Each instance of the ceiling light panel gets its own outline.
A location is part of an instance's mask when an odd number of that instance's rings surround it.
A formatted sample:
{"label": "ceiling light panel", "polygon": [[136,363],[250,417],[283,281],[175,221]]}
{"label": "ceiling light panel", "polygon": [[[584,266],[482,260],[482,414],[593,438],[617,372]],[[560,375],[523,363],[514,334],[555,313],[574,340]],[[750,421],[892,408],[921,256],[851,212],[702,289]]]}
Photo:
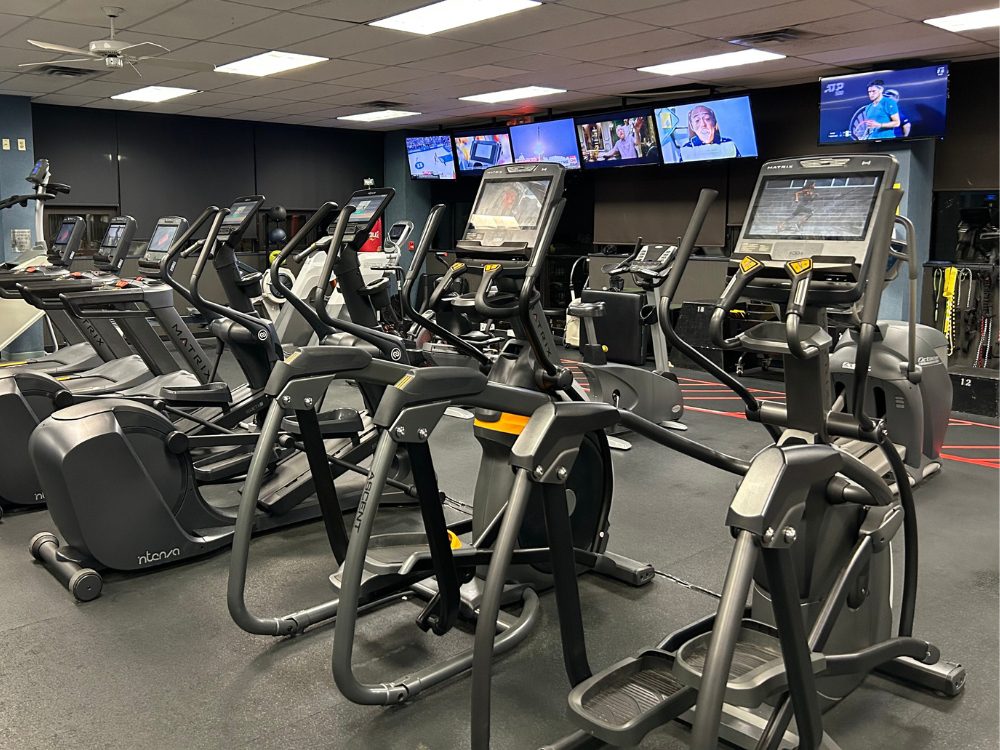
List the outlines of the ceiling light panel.
{"label": "ceiling light panel", "polygon": [[638,71],[670,76],[678,76],[780,59],[784,59],[785,55],[754,49],[746,49],[736,52],[725,53],[639,68]]}
{"label": "ceiling light panel", "polygon": [[191,89],[174,87],[156,86],[149,86],[135,90],[115,95],[109,98],[117,100],[133,101],[151,103],[157,103],[173,99],[198,92],[196,89]]}
{"label": "ceiling light panel", "polygon": [[215,68],[216,72],[236,74],[259,77],[280,73],[327,61],[330,58],[277,51],[271,51],[230,63]]}
{"label": "ceiling light panel", "polygon": [[398,110],[382,110],[371,112],[337,117],[338,120],[361,122],[375,122],[379,121],[420,115],[421,113],[417,112]]}
{"label": "ceiling light panel", "polygon": [[924,23],[954,32],[959,32],[992,27],[1000,26],[1000,8],[993,8],[984,10],[936,18],[926,19]]}
{"label": "ceiling light panel", "polygon": [[459,97],[463,101],[490,103],[495,103],[534,98],[557,94],[566,93],[565,89],[536,86],[518,88],[469,96]]}
{"label": "ceiling light panel", "polygon": [[432,34],[525,10],[542,4],[537,0],[444,0],[430,5],[370,23],[371,26],[424,35]]}

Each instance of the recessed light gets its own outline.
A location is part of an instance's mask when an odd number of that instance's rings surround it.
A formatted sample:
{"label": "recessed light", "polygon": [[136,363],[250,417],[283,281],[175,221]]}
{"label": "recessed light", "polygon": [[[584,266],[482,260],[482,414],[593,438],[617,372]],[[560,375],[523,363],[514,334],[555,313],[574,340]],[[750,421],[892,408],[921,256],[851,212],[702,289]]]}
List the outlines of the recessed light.
{"label": "recessed light", "polygon": [[132,91],[112,96],[111,99],[152,103],[157,103],[199,92],[197,90],[177,87],[155,86],[149,86]]}
{"label": "recessed light", "polygon": [[490,103],[494,103],[552,95],[567,92],[563,89],[536,86],[524,87],[470,96],[458,97],[464,101],[468,101]]}
{"label": "recessed light", "polygon": [[216,67],[214,71],[260,77],[270,75],[311,65],[328,60],[330,58],[277,51],[271,51]]}
{"label": "recessed light", "polygon": [[725,68],[785,58],[785,55],[754,49],[746,49],[740,51],[720,54],[645,67],[638,68],[637,71],[672,76],[676,76]]}
{"label": "recessed light", "polygon": [[957,32],[1000,26],[1000,7],[930,19],[926,19],[924,23],[950,31]]}
{"label": "recessed light", "polygon": [[339,116],[337,120],[343,120],[361,122],[372,122],[391,119],[415,116],[422,114],[418,112],[395,110],[380,110],[372,112],[363,113],[346,116]]}
{"label": "recessed light", "polygon": [[537,0],[443,0],[432,4],[370,23],[371,26],[392,29],[416,34],[427,35],[524,10],[542,4]]}

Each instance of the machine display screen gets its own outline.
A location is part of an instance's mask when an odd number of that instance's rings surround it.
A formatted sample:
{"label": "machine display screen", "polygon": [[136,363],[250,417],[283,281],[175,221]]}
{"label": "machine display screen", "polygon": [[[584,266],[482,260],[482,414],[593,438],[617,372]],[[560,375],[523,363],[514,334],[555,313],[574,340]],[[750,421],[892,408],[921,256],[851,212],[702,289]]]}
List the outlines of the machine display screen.
{"label": "machine display screen", "polygon": [[660,163],[660,151],[652,112],[648,108],[576,119],[576,127],[584,168],[595,168]]}
{"label": "machine display screen", "polygon": [[242,225],[254,211],[259,204],[255,201],[246,201],[233,204],[230,208],[230,212],[223,221],[223,225]]}
{"label": "machine display screen", "polygon": [[509,136],[507,132],[498,132],[493,134],[463,135],[455,136],[455,142],[459,171],[465,173],[481,172],[485,168],[493,166],[512,163],[513,161]]}
{"label": "machine display screen", "polygon": [[551,178],[517,181],[498,181],[485,183],[470,218],[466,234],[470,237],[477,233],[509,230],[520,231],[537,229],[539,217],[551,184]]}
{"label": "machine display screen", "polygon": [[123,224],[119,224],[111,223],[101,243],[101,247],[108,248],[113,248],[117,246],[124,231],[125,227]]}
{"label": "machine display screen", "polygon": [[580,164],[576,134],[572,118],[512,126],[510,129],[511,144],[515,163],[553,162],[560,164],[567,169],[580,169]]}
{"label": "machine display screen", "polygon": [[369,196],[359,196],[351,199],[350,205],[353,205],[356,209],[350,218],[351,223],[369,223],[372,219],[379,211],[380,207],[384,204],[387,196],[384,194]]}
{"label": "machine display screen", "polygon": [[178,226],[162,225],[156,227],[148,245],[147,252],[158,253],[165,253],[170,249],[178,230]]}
{"label": "machine display screen", "polygon": [[68,243],[75,226],[75,222],[63,222],[61,225],[56,237],[53,242],[53,244],[64,245]]}
{"label": "machine display screen", "polygon": [[879,174],[863,173],[832,176],[815,176],[765,179],[760,187],[745,237],[755,239],[787,239],[856,241],[865,239],[882,178]]}

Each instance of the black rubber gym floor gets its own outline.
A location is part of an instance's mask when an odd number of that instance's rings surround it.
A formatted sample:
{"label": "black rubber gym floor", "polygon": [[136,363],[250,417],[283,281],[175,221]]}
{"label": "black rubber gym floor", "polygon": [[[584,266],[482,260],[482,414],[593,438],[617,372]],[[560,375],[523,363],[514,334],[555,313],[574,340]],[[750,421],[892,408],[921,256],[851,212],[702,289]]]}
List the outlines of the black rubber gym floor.
{"label": "black rubber gym floor", "polygon": [[[432,750],[468,747],[468,680],[460,677],[406,705],[389,709],[354,706],[338,694],[330,673],[332,627],[321,628],[295,639],[280,641],[246,635],[230,621],[225,602],[228,553],[139,576],[108,575],[101,598],[81,606],[26,552],[32,534],[52,527],[45,511],[7,516],[0,524],[0,748],[380,748]],[[916,631],[937,643],[946,658],[968,666],[966,693],[955,700],[926,695],[874,676],[826,716],[825,727],[842,748],[996,748],[998,735],[998,427],[988,419],[956,415],[949,429],[944,470],[917,491],[921,533],[921,575]],[[596,670],[652,644],[666,633],[714,610],[715,599],[698,589],[719,590],[732,543],[722,521],[735,484],[733,477],[637,438],[631,451],[616,454],[616,492],[609,548],[647,562],[696,588],[662,577],[638,590],[589,575],[580,582],[591,664]],[[563,672],[553,597],[545,594],[540,625],[520,648],[498,661],[494,671],[493,744],[495,748],[536,748],[573,730],[564,710],[568,686]],[[270,533],[254,542],[249,598],[257,612],[278,613],[328,598],[332,562],[319,524]],[[370,681],[388,681],[431,659],[472,645],[465,632],[437,639],[412,625],[418,606],[406,602],[363,616],[355,649],[357,672]],[[747,458],[768,442],[762,428],[735,417],[738,404],[699,373],[683,372],[690,437]],[[432,439],[443,489],[459,497],[470,497],[478,453],[467,421],[448,418]],[[671,725],[648,736],[643,748],[684,748],[685,728]],[[780,399],[780,385],[754,380],[756,388]]]}

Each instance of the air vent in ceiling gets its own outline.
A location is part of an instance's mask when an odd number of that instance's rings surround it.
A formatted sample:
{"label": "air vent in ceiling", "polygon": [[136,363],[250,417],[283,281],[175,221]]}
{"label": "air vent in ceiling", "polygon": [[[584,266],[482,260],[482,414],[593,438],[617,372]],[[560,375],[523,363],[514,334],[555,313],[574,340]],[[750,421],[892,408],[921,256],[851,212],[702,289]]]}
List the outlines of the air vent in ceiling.
{"label": "air vent in ceiling", "polygon": [[782,28],[729,39],[730,43],[746,46],[755,46],[769,44],[779,44],[816,38],[822,35],[795,28]]}
{"label": "air vent in ceiling", "polygon": [[376,100],[361,104],[360,106],[364,106],[379,109],[387,109],[396,108],[402,106],[402,102],[397,102],[381,100]]}
{"label": "air vent in ceiling", "polygon": [[99,71],[56,65],[40,66],[37,70],[43,74],[49,76],[69,78],[81,78],[96,75],[103,71]]}

